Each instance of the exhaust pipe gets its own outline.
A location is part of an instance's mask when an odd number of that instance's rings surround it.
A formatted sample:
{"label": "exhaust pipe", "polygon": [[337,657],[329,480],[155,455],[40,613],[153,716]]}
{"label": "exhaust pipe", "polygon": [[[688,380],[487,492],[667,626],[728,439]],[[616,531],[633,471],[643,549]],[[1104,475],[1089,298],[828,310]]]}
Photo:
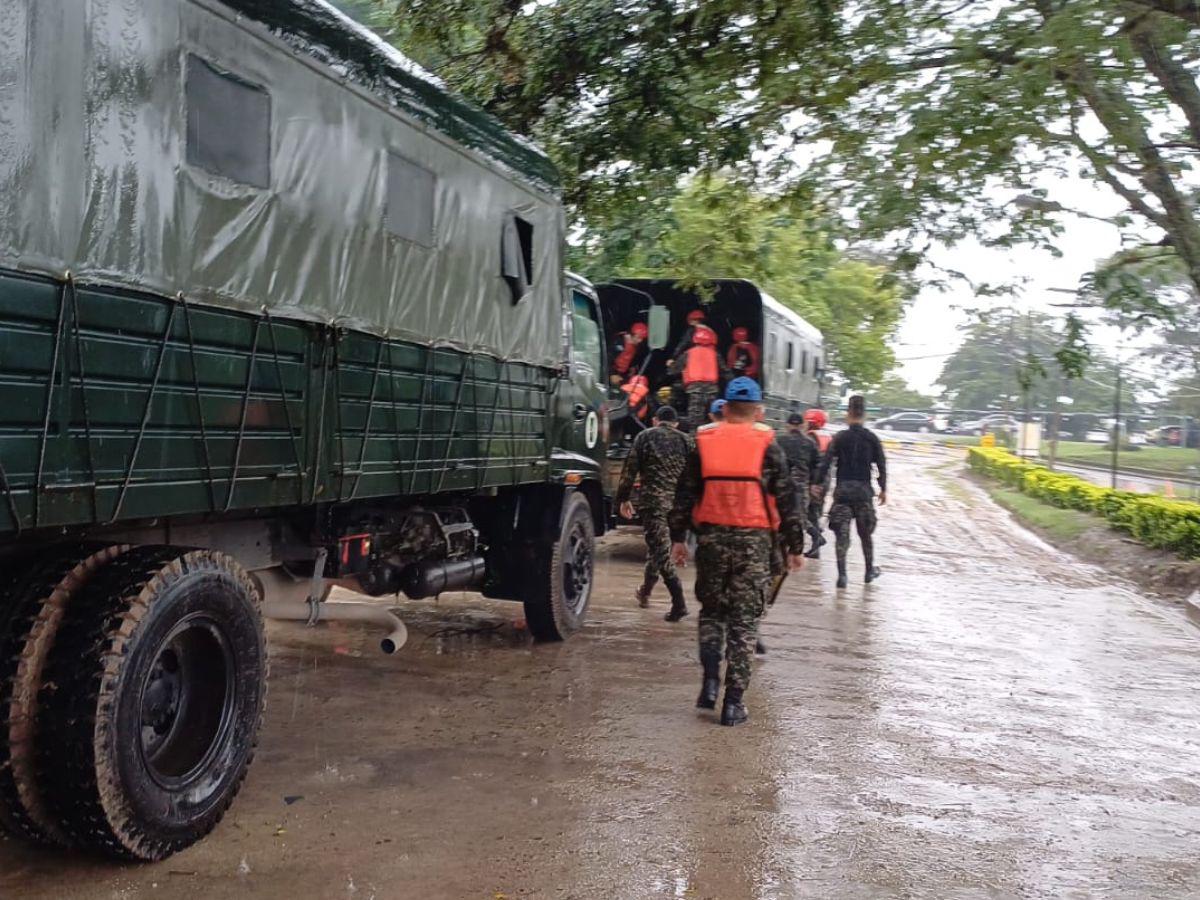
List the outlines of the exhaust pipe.
{"label": "exhaust pipe", "polygon": [[313,579],[295,580],[280,568],[272,568],[252,573],[259,584],[263,618],[304,622],[311,626],[323,620],[372,623],[387,629],[388,633],[379,644],[385,654],[392,654],[405,645],[409,632],[403,622],[387,609],[373,604],[354,602],[325,602],[331,586],[325,584],[318,599],[310,599]]}
{"label": "exhaust pipe", "polygon": [[413,564],[406,567],[400,575],[400,585],[405,594],[411,599],[423,599],[435,596],[447,591],[471,589],[482,583],[486,574],[486,564],[483,556],[467,559]]}

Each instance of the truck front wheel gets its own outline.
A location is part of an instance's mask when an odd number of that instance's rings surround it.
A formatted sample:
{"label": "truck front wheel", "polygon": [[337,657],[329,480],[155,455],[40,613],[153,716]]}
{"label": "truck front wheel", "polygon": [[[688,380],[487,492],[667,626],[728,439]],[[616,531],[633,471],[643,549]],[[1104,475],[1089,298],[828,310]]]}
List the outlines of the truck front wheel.
{"label": "truck front wheel", "polygon": [[90,581],[58,633],[48,661],[39,712],[38,774],[49,805],[72,843],[113,856],[148,861],[163,859],[202,838],[219,822],[238,791],[252,758],[263,708],[267,661],[256,589],[246,573],[232,559],[220,553],[145,546],[130,551],[108,564]]}
{"label": "truck front wheel", "polygon": [[565,499],[558,539],[542,549],[526,587],[524,603],[526,618],[531,632],[536,639],[549,641],[562,640],[581,627],[591,596],[594,578],[595,533],[591,508],[585,496],[580,493],[572,493]]}

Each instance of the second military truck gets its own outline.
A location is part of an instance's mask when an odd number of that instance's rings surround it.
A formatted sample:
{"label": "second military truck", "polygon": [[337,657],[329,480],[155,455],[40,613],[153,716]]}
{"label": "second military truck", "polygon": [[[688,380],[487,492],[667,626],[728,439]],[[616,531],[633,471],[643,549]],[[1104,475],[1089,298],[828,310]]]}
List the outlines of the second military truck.
{"label": "second military truck", "polygon": [[386,626],[385,650],[403,642],[403,624],[379,608],[322,602],[333,582],[370,595],[430,596],[457,588],[523,602],[530,629],[539,639],[565,638],[581,624],[592,589],[594,540],[608,519],[600,476],[606,442],[604,342],[596,296],[586,282],[563,273],[564,224],[554,168],[541,153],[453,97],[411,63],[322,0],[128,0],[119,4],[13,1],[0,31],[0,589],[0,825],[15,835],[142,860],[162,859],[210,832],[232,802],[250,764],[263,707],[267,662],[260,611],[290,618],[369,617]]}

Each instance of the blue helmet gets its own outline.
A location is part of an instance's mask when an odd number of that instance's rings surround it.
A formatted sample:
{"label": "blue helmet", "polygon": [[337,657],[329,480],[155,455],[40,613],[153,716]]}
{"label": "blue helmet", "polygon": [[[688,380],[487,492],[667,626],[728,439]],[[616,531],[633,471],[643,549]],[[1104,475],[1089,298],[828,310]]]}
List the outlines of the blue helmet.
{"label": "blue helmet", "polygon": [[723,413],[723,409],[727,401],[723,399],[716,399],[710,404],[709,411],[710,414],[718,415]]}
{"label": "blue helmet", "polygon": [[725,396],[726,401],[739,402],[752,402],[757,403],[762,401],[762,392],[758,383],[752,378],[741,376],[730,381],[726,387]]}

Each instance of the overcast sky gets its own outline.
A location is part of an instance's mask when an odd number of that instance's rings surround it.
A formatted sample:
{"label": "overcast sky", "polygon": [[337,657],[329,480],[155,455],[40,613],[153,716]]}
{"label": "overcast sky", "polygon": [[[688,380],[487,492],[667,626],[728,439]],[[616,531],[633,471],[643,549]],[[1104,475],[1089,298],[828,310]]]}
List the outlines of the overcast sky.
{"label": "overcast sky", "polygon": [[[946,357],[962,342],[961,330],[967,318],[963,310],[1005,306],[1046,311],[1061,317],[1067,311],[1051,305],[1072,302],[1071,296],[1049,288],[1076,290],[1081,277],[1095,267],[1096,262],[1111,255],[1121,247],[1116,228],[1094,220],[1067,215],[1063,220],[1066,230],[1057,243],[1063,255],[1058,259],[1046,251],[1022,249],[1004,251],[989,249],[971,241],[952,248],[941,247],[931,256],[937,264],[962,272],[974,282],[1028,282],[1015,297],[978,298],[967,283],[956,282],[948,292],[924,288],[908,310],[900,329],[896,349],[901,374],[914,387],[926,392],[932,390]],[[1121,206],[1107,190],[1085,180],[1071,179],[1046,184],[1051,200],[1096,214],[1118,212]],[[1122,336],[1114,329],[1094,326],[1091,333],[1092,344],[1116,351]],[[1096,321],[1096,314],[1087,313],[1084,320]]]}

